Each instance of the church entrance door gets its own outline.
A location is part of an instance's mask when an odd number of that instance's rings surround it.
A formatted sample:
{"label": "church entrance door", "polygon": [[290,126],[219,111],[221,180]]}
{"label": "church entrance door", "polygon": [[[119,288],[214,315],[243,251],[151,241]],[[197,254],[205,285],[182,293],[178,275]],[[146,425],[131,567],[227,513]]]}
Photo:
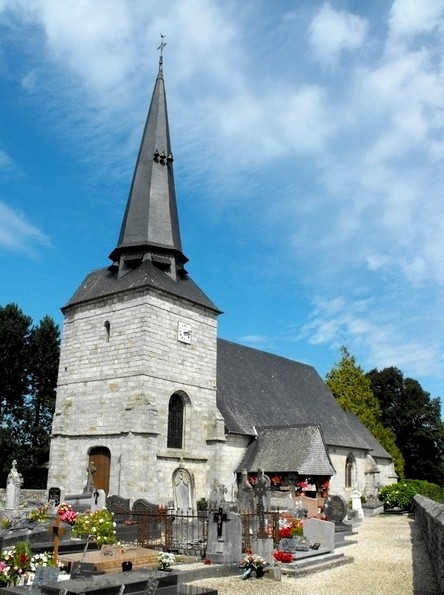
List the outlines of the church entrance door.
{"label": "church entrance door", "polygon": [[103,489],[108,496],[109,489],[110,465],[111,455],[109,449],[105,447],[96,447],[91,449],[89,456],[89,466],[96,470],[93,474],[93,478],[94,484],[97,489]]}

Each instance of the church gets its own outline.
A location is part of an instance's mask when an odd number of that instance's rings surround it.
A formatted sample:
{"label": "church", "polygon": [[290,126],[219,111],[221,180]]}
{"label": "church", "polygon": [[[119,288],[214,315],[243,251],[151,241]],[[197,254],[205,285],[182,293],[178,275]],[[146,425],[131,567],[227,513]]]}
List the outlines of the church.
{"label": "church", "polygon": [[304,489],[317,493],[324,490],[347,497],[356,486],[365,495],[376,495],[380,487],[397,481],[391,457],[354,415],[344,412],[313,367],[218,338],[217,321],[221,311],[193,281],[186,270],[188,260],[182,248],[176,200],[162,54],[117,244],[109,255],[110,265],[89,273],[62,310],[64,317],[56,403],[52,429],[48,486],[60,486],[67,495],[81,492],[91,470],[95,487],[133,501],[142,498],[159,505],[195,511],[197,501],[208,497],[214,485],[224,486],[226,500],[236,502],[242,475],[253,483],[260,469],[270,478],[273,489]]}

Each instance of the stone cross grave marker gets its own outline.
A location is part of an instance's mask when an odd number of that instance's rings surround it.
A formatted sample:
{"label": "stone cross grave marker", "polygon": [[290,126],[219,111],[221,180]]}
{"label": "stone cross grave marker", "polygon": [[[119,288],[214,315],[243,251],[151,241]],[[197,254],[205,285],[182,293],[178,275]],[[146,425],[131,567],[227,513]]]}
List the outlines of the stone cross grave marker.
{"label": "stone cross grave marker", "polygon": [[258,478],[254,486],[253,491],[256,501],[256,507],[259,520],[259,525],[258,538],[266,538],[268,536],[265,530],[265,511],[268,510],[268,491],[270,487],[270,481],[268,477],[266,477],[263,471],[259,469]]}

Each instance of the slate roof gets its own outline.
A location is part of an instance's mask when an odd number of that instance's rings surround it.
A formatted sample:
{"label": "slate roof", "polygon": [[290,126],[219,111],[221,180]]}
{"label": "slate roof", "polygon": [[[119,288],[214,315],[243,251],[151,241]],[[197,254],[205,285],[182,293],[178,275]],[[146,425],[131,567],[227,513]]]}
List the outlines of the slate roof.
{"label": "slate roof", "polygon": [[66,305],[62,309],[63,313],[72,306],[85,302],[118,294],[133,290],[147,288],[157,289],[186,300],[214,311],[216,314],[220,312],[214,304],[188,276],[175,280],[160,270],[149,260],[145,260],[140,265],[119,279],[115,272],[107,268],[100,269],[92,272],[88,275]]}
{"label": "slate roof", "polygon": [[143,133],[117,246],[109,257],[114,261],[118,261],[120,255],[135,252],[166,252],[174,254],[180,263],[186,262],[187,258],[182,254],[182,250],[175,192],[172,158],[162,61],[161,56],[158,72]]}
{"label": "slate roof", "polygon": [[333,475],[335,471],[328,455],[319,425],[300,425],[296,426],[257,428],[258,436],[249,446],[237,470],[240,474],[245,468],[249,473],[261,469],[267,472],[287,473],[295,472],[301,475]]}
{"label": "slate roof", "polygon": [[356,429],[356,431],[362,433],[369,445],[371,449],[370,453],[373,457],[391,459],[391,455],[387,451],[377,440],[370,431],[360,420],[357,416],[352,413],[345,413],[349,419],[350,423],[354,425]]}
{"label": "slate roof", "polygon": [[327,445],[370,450],[374,444],[370,445],[369,439],[340,407],[315,369],[311,366],[275,355],[219,339],[218,344],[217,377],[217,405],[223,416],[228,432],[255,436],[257,427],[281,427],[308,424],[320,425]]}

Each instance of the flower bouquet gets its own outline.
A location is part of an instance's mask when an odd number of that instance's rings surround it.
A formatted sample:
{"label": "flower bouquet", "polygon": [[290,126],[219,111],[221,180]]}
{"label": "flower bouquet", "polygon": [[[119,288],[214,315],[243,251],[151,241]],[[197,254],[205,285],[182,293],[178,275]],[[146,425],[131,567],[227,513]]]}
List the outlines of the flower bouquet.
{"label": "flower bouquet", "polygon": [[268,565],[260,555],[254,554],[246,554],[239,566],[245,570],[241,577],[244,580],[252,577],[261,578],[263,575],[264,568]]}
{"label": "flower bouquet", "polygon": [[14,548],[3,550],[0,554],[0,586],[15,585],[19,583],[22,577],[29,572],[31,565],[31,547],[29,542],[25,541],[18,541]]}
{"label": "flower bouquet", "polygon": [[158,556],[159,570],[167,571],[171,570],[171,566],[176,563],[176,560],[175,555],[169,552],[160,552]]}
{"label": "flower bouquet", "polygon": [[62,503],[57,510],[57,514],[59,517],[61,522],[68,523],[66,524],[74,525],[77,519],[78,514],[71,505],[66,503]]}

